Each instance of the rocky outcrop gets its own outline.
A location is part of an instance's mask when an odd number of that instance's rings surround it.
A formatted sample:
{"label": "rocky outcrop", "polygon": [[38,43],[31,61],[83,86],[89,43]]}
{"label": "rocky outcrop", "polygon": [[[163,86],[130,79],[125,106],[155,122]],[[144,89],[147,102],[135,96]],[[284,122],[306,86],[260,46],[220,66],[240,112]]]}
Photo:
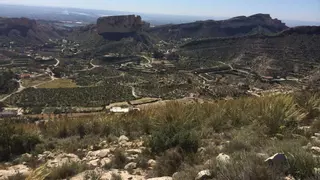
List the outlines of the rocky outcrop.
{"label": "rocky outcrop", "polygon": [[140,30],[143,24],[142,20],[140,16],[130,15],[125,15],[123,16],[112,16],[102,17],[98,18],[97,23],[97,28],[98,34],[109,33],[128,33],[138,31]]}
{"label": "rocky outcrop", "polygon": [[277,19],[272,19],[269,14],[258,14],[247,17],[243,16],[235,17],[227,20],[217,21],[211,20],[203,21],[199,21],[191,23],[172,25],[167,25],[153,28],[148,31],[164,39],[198,38],[217,37],[221,37],[240,36],[248,34],[261,33],[267,34],[280,32],[288,28],[284,23]]}
{"label": "rocky outcrop", "polygon": [[98,18],[97,23],[97,30],[98,34],[102,36],[106,39],[115,40],[119,40],[125,37],[128,37],[133,36],[138,32],[142,31],[142,29],[146,29],[151,25],[141,20],[143,19],[139,16],[133,15],[124,15],[122,16],[112,16],[102,17]]}

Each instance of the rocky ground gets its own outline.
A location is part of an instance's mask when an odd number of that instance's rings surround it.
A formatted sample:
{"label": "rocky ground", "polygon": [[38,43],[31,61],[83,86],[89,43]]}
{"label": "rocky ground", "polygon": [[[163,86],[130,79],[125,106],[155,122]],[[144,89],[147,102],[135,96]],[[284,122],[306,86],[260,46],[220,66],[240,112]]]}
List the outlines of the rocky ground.
{"label": "rocky ground", "polygon": [[[76,180],[96,179],[107,180],[114,180],[118,179],[129,180],[177,180],[182,179],[183,172],[175,172],[171,178],[170,176],[149,178],[151,170],[157,166],[157,161],[153,159],[146,159],[144,152],[147,149],[144,145],[144,140],[138,140],[130,141],[128,137],[124,136],[121,136],[110,143],[106,140],[102,141],[98,144],[86,149],[78,149],[77,153],[54,152],[46,151],[36,156],[27,153],[22,155],[13,162],[21,162],[21,164],[5,163],[5,164],[0,171],[0,180],[13,179],[17,178],[24,179],[44,179],[48,176],[47,172],[63,167],[64,168],[71,164],[81,164],[86,167],[83,171],[67,179]],[[211,170],[204,167],[210,167],[211,160],[215,160],[217,166],[225,166],[231,163],[232,157],[222,151],[231,141],[226,141],[215,147],[221,150],[219,154],[213,159],[208,160],[203,164],[194,169],[200,169],[195,177],[195,180],[202,180],[213,179],[213,175]],[[264,153],[259,153],[256,155],[262,158],[260,159],[271,166],[283,166],[283,168],[288,168],[290,166],[286,155],[280,152],[270,156]],[[314,158],[319,159],[320,155],[320,133],[315,133],[311,138],[312,141],[302,148],[312,152]],[[34,170],[30,165],[30,161],[35,161],[42,164],[40,167]],[[202,147],[197,151],[201,154],[205,153],[209,147]],[[282,178],[285,180],[295,180],[294,176],[288,175]],[[300,129],[307,132],[311,128],[308,126],[299,127]],[[315,167],[314,170],[317,174],[320,174],[320,168]],[[222,132],[221,136],[225,136]],[[121,148],[121,153],[119,153]]]}

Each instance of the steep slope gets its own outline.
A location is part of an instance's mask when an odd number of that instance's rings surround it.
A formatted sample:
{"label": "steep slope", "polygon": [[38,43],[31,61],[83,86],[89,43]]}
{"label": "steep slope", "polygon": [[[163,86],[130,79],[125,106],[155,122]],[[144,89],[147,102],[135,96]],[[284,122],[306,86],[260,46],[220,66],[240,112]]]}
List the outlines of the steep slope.
{"label": "steep slope", "polygon": [[278,34],[272,36],[260,35],[226,38],[216,38],[193,41],[181,46],[180,51],[182,55],[194,60],[199,61],[211,62],[214,61],[221,61],[245,68],[253,71],[262,75],[273,76],[285,76],[289,75],[302,76],[306,75],[313,70],[320,67],[320,27],[313,26],[315,27],[299,27],[286,30]]}
{"label": "steep slope", "polygon": [[168,25],[151,28],[149,32],[158,36],[163,39],[171,39],[192,38],[196,39],[196,38],[219,37],[223,37],[245,35],[250,34],[261,33],[266,34],[275,33],[279,32],[288,28],[284,23],[277,19],[272,19],[270,15],[266,14],[257,14],[248,17],[242,16],[232,18],[227,20],[217,21],[210,20],[204,21],[199,21],[191,23],[172,25]]}
{"label": "steep slope", "polygon": [[28,45],[43,43],[47,41],[51,38],[52,39],[61,38],[61,36],[65,33],[61,30],[56,29],[54,26],[49,23],[44,23],[29,19],[25,18],[0,18],[0,41],[3,43],[8,43],[13,42],[17,45],[23,45],[30,44]]}

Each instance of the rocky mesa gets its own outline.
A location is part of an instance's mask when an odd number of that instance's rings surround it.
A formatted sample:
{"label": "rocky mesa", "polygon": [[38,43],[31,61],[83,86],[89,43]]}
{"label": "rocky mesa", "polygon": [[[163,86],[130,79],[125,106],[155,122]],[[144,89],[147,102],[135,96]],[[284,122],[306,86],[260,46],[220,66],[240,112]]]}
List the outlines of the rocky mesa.
{"label": "rocky mesa", "polygon": [[99,34],[108,33],[128,33],[138,31],[140,30],[143,24],[143,22],[140,16],[132,15],[124,15],[122,16],[112,16],[102,17],[98,18],[97,23],[97,29]]}
{"label": "rocky mesa", "polygon": [[97,23],[97,30],[98,34],[102,36],[106,39],[115,40],[120,40],[121,38],[128,37],[132,36],[138,32],[141,32],[143,29],[148,28],[149,24],[143,21],[142,20],[141,16],[131,15],[123,15],[121,16],[112,16],[102,17],[98,18]]}
{"label": "rocky mesa", "polygon": [[218,21],[210,20],[204,21],[200,21],[189,23],[172,25],[168,25],[151,28],[149,32],[162,38],[163,39],[170,39],[193,38],[197,39],[197,38],[220,37],[241,36],[243,35],[260,33],[265,34],[270,34],[280,32],[288,28],[283,22],[277,19],[273,19],[269,14],[256,14],[251,16],[240,16],[225,20]]}

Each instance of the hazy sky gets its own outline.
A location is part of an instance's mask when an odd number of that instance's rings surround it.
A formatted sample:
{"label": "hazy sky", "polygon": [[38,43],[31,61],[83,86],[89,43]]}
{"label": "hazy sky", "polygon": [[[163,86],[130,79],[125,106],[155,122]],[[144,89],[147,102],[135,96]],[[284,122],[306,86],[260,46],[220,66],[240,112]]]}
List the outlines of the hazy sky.
{"label": "hazy sky", "polygon": [[257,13],[266,13],[270,14],[275,18],[292,20],[315,21],[320,22],[320,0],[0,0],[0,3],[46,6],[71,7],[80,8],[96,9],[115,10],[160,14],[168,14],[191,15],[207,16],[228,17],[243,15],[251,15]]}

